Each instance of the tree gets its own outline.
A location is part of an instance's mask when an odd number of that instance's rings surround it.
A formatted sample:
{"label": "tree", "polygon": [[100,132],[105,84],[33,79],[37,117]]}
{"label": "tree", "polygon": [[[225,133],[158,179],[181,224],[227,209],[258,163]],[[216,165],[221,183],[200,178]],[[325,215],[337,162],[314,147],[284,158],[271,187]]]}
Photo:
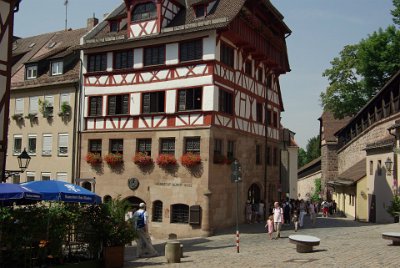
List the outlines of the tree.
{"label": "tree", "polygon": [[315,159],[316,159],[321,156],[320,145],[320,136],[318,135],[308,140],[308,143],[306,147],[307,151],[307,161],[310,162]]}
{"label": "tree", "polygon": [[[351,116],[355,114],[380,90],[392,75],[400,69],[400,31],[393,25],[388,27],[384,30],[380,29],[374,32],[357,44],[345,46],[338,56],[331,61],[331,68],[325,70],[323,76],[327,77],[329,84],[325,92],[322,92],[320,96],[323,108],[332,112],[336,118],[340,119],[346,116]],[[400,25],[400,0],[392,0],[395,7],[391,12],[395,24]]]}
{"label": "tree", "polygon": [[303,148],[299,148],[298,155],[298,168],[302,167],[303,166],[307,163],[307,153]]}

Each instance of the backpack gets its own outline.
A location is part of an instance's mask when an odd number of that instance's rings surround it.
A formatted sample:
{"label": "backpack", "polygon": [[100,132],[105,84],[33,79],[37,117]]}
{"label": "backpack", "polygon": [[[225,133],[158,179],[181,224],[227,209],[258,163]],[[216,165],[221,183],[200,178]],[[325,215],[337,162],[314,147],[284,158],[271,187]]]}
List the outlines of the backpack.
{"label": "backpack", "polygon": [[135,213],[135,214],[133,218],[134,218],[134,225],[136,229],[140,228],[144,228],[145,227],[145,223],[144,219],[145,213],[144,211],[140,212],[138,211],[136,212]]}

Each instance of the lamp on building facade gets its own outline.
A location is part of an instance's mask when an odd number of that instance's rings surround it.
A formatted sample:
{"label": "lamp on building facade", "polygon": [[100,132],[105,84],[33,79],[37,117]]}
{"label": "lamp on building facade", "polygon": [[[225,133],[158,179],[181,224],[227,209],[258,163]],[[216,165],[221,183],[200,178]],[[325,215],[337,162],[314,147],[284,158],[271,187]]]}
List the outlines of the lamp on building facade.
{"label": "lamp on building facade", "polygon": [[28,153],[27,154],[25,147],[23,151],[17,158],[20,170],[6,170],[4,171],[4,175],[3,182],[5,182],[7,178],[17,174],[22,173],[28,168],[31,158]]}
{"label": "lamp on building facade", "polygon": [[387,175],[389,175],[390,177],[392,170],[392,164],[393,164],[392,160],[388,157],[386,161],[385,160],[385,165],[387,173]]}

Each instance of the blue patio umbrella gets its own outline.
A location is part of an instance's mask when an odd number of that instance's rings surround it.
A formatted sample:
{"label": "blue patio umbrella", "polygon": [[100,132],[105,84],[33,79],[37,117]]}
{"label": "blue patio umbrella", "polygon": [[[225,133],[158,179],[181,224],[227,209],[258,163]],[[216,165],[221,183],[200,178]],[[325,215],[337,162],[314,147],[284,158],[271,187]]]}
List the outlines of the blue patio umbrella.
{"label": "blue patio umbrella", "polygon": [[12,205],[13,203],[20,204],[25,204],[34,203],[42,200],[42,194],[28,187],[22,185],[16,184],[4,183],[0,183],[0,204],[3,205]]}
{"label": "blue patio umbrella", "polygon": [[61,181],[52,180],[48,180],[44,181],[34,181],[21,184],[42,194],[43,200],[52,201],[77,202],[75,203],[91,203],[89,204],[101,203],[101,198],[94,193],[84,188],[77,185]]}

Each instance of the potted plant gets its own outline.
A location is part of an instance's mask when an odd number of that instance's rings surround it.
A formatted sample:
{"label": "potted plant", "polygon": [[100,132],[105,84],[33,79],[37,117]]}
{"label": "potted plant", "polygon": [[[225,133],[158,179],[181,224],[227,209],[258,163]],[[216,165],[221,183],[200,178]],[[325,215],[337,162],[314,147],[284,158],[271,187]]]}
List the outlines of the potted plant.
{"label": "potted plant", "polygon": [[104,156],[104,161],[105,161],[111,166],[115,166],[122,163],[123,161],[123,155],[119,153],[110,153]]}
{"label": "potted plant", "polygon": [[88,153],[85,158],[86,162],[92,165],[100,164],[102,162],[102,158],[100,154],[96,153],[88,152]]}
{"label": "potted plant", "polygon": [[196,154],[189,152],[182,155],[180,160],[181,160],[182,165],[183,165],[190,168],[200,164],[201,162],[201,158],[199,154]]}
{"label": "potted plant", "polygon": [[71,109],[72,111],[70,104],[68,102],[63,102],[61,105],[61,107],[60,111],[58,115],[62,117],[65,117],[70,116],[71,112]]}
{"label": "potted plant", "polygon": [[32,112],[28,113],[29,114],[25,116],[25,118],[31,120],[31,121],[37,118],[37,113],[30,113]]}
{"label": "potted plant", "polygon": [[124,259],[124,246],[129,243],[134,239],[136,234],[131,222],[125,220],[125,216],[130,208],[130,204],[127,200],[123,200],[119,197],[102,204],[103,215],[99,235],[102,239],[103,243],[103,253],[104,267],[109,268],[116,268],[123,267]]}
{"label": "potted plant", "polygon": [[19,114],[16,114],[12,115],[12,119],[18,122],[19,121],[23,119],[23,114],[17,113]]}
{"label": "potted plant", "polygon": [[177,161],[173,154],[160,154],[157,158],[156,162],[159,166],[164,167],[173,166],[171,165],[176,165]]}
{"label": "potted plant", "polygon": [[42,101],[42,100],[39,99],[40,112],[42,113],[43,117],[48,118],[52,117],[53,115],[53,105],[47,100]]}
{"label": "potted plant", "polygon": [[145,152],[136,152],[136,153],[133,158],[133,162],[140,167],[144,167],[153,164],[153,159]]}
{"label": "potted plant", "polygon": [[394,221],[395,222],[399,222],[400,208],[400,195],[394,195],[392,200],[390,206],[388,206],[387,211],[392,217],[393,215]]}

